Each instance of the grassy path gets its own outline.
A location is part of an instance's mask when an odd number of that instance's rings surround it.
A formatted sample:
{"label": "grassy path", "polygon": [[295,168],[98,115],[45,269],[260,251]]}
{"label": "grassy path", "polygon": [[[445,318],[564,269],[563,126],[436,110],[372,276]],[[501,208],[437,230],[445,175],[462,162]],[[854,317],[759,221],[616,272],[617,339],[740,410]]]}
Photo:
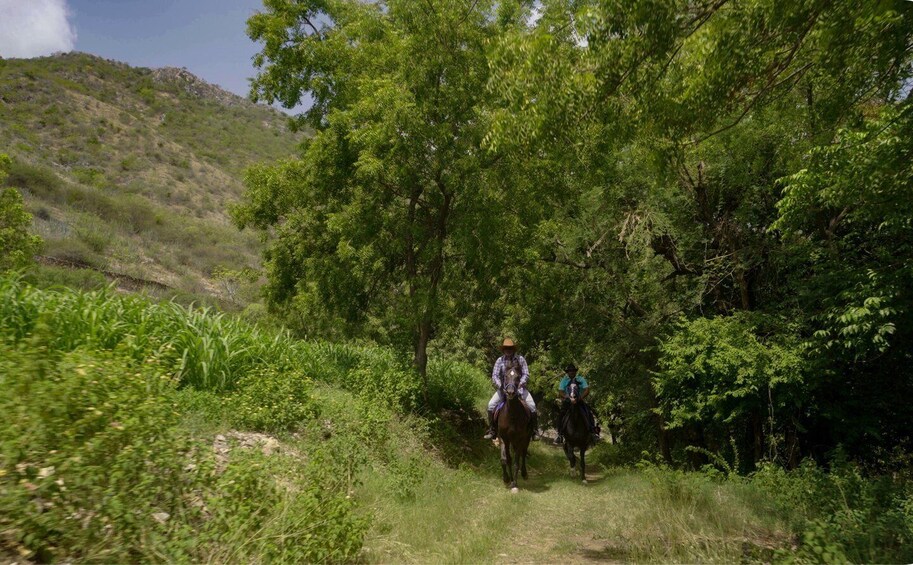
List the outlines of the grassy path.
{"label": "grassy path", "polygon": [[398,499],[383,495],[385,487],[380,479],[365,484],[365,501],[375,513],[375,526],[365,545],[366,562],[461,563],[604,563],[634,561],[725,562],[769,559],[771,548],[783,544],[788,536],[761,499],[740,484],[716,484],[699,475],[690,476],[666,471],[648,472],[608,469],[593,464],[588,470],[588,486],[569,476],[562,450],[546,443],[534,444],[529,464],[530,480],[521,483],[521,492],[513,495],[503,488],[495,450],[475,467],[442,468],[423,477],[412,498]]}

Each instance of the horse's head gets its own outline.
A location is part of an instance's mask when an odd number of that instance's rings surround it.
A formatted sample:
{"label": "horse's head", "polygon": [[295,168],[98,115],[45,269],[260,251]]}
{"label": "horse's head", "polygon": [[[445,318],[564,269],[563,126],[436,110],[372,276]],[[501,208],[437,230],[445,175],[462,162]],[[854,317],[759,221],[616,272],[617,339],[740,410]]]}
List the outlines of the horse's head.
{"label": "horse's head", "polygon": [[505,373],[504,386],[504,391],[505,395],[508,399],[512,399],[516,397],[519,389],[520,373],[515,368],[511,368]]}
{"label": "horse's head", "polygon": [[571,401],[572,403],[576,403],[578,401],[580,394],[580,387],[575,378],[568,383],[566,391],[567,396]]}

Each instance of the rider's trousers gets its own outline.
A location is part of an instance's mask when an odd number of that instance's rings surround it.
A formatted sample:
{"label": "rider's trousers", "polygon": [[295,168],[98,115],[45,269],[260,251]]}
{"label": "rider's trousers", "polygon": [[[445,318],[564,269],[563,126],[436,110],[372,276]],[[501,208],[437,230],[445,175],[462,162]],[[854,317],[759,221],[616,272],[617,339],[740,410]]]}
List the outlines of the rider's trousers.
{"label": "rider's trousers", "polygon": [[[521,398],[526,404],[529,409],[532,413],[536,413],[536,406],[533,398],[527,389],[521,389]],[[488,411],[489,413],[493,412],[502,398],[500,391],[496,391],[488,404]]]}

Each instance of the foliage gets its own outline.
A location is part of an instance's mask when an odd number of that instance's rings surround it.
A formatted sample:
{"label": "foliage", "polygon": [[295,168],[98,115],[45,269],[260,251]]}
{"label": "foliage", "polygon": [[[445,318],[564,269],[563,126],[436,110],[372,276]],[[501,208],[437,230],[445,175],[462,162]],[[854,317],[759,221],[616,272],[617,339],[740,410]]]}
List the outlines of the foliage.
{"label": "foliage", "polygon": [[794,554],[783,552],[780,558],[785,561],[805,563],[814,562],[905,562],[911,559],[911,541],[913,537],[913,515],[910,511],[913,492],[907,482],[893,477],[866,478],[859,468],[839,459],[834,461],[828,472],[807,461],[791,472],[768,464],[750,478],[750,484],[770,497],[781,513],[802,533],[799,551]]}
{"label": "foliage", "polygon": [[234,387],[238,378],[256,366],[283,361],[282,348],[287,346],[288,338],[282,335],[266,336],[260,330],[224,315],[180,306],[173,303],[155,303],[138,296],[115,296],[110,289],[87,292],[67,290],[40,290],[29,286],[14,278],[4,278],[0,283],[0,309],[3,313],[0,329],[15,339],[21,339],[30,334],[38,323],[47,323],[52,331],[52,345],[56,350],[67,351],[82,347],[104,350],[120,349],[137,361],[156,354],[181,383],[203,389],[226,390]]}
{"label": "foliage", "polygon": [[[23,209],[21,193],[13,188],[0,188],[0,272],[28,265],[32,260],[33,255],[37,252],[41,244],[41,239],[28,233],[31,222],[31,216]],[[0,187],[4,183],[11,165],[11,161],[7,155],[0,153]]]}
{"label": "foliage", "polygon": [[792,467],[805,455],[822,461],[841,442],[853,456],[887,468],[887,453],[898,444],[907,450],[912,413],[901,400],[909,386],[909,241],[911,21],[913,10],[905,3],[832,4],[815,2],[567,2],[559,0],[537,3],[534,15],[506,28],[492,42],[488,88],[493,98],[485,147],[501,153],[548,160],[552,180],[566,198],[538,223],[504,294],[509,304],[493,306],[549,368],[570,358],[587,367],[596,384],[597,410],[628,453],[657,452],[669,463],[704,465],[707,453],[730,459],[740,451],[743,473],[768,458]]}
{"label": "foliage", "polygon": [[254,63],[261,69],[251,88],[254,98],[294,107],[307,90],[315,103],[298,121],[315,128],[315,136],[304,145],[300,159],[252,169],[248,175],[245,202],[234,211],[237,224],[261,229],[273,235],[266,255],[267,297],[275,309],[303,308],[306,336],[344,325],[345,335],[373,337],[414,352],[413,363],[424,379],[427,368],[427,348],[436,328],[466,315],[488,315],[479,305],[494,298],[509,257],[516,251],[524,230],[552,197],[543,185],[530,183],[523,172],[533,166],[486,152],[481,146],[487,122],[484,88],[488,78],[487,43],[499,30],[492,2],[437,1],[431,9],[415,2],[396,1],[377,4],[354,1],[323,2],[268,0],[265,11],[248,20],[249,36],[264,44]]}
{"label": "foliage", "polygon": [[903,336],[911,301],[909,278],[912,271],[910,202],[913,197],[913,144],[909,141],[913,128],[913,113],[908,106],[900,110],[887,110],[864,129],[842,131],[833,145],[816,148],[809,153],[807,166],[784,180],[784,197],[779,203],[780,217],[773,227],[782,230],[809,246],[807,253],[820,285],[830,291],[817,311],[815,346],[860,362],[887,353],[899,324]]}
{"label": "foliage", "polygon": [[[775,442],[784,423],[780,419],[790,422],[800,408],[804,395],[804,364],[797,345],[785,340],[790,333],[778,328],[777,320],[766,320],[760,315],[738,313],[728,317],[704,318],[681,322],[672,335],[660,345],[660,360],[654,383],[662,412],[669,427],[673,429],[696,423],[715,436],[739,435],[746,426],[757,425],[756,440],[760,440],[761,426],[768,427],[767,436],[771,442]],[[768,458],[777,456],[775,444],[767,446],[756,444],[755,449],[768,449]],[[773,339],[762,337],[771,334],[776,335]]]}
{"label": "foliage", "polygon": [[[62,352],[82,348],[119,351],[137,361],[154,355],[177,378],[180,385],[215,391],[237,391],[237,400],[243,408],[235,415],[245,424],[266,429],[284,428],[314,413],[308,392],[311,380],[319,380],[353,392],[375,402],[405,410],[417,409],[421,388],[420,382],[401,357],[390,350],[375,347],[296,341],[283,332],[272,332],[253,326],[237,318],[203,309],[183,307],[172,302],[157,303],[139,296],[118,296],[109,288],[89,292],[66,289],[37,289],[14,277],[0,277],[0,334],[17,341],[25,338],[41,323],[51,328],[51,347]],[[433,364],[430,380],[436,384],[432,410],[471,406],[478,391],[477,373],[457,363]],[[281,410],[269,410],[270,403],[283,405]]]}
{"label": "foliage", "polygon": [[213,551],[208,557],[221,561],[265,561],[287,563],[340,563],[354,561],[359,552],[368,521],[353,512],[353,504],[336,483],[336,466],[328,461],[304,465],[292,458],[275,455],[268,457],[256,453],[241,454],[233,458],[218,480],[206,503],[211,515],[200,537]]}
{"label": "foliage", "polygon": [[[373,403],[366,397],[358,431],[327,442],[312,442],[303,457],[278,454],[260,457],[235,448],[226,462],[212,459],[211,448],[194,439],[183,424],[180,410],[199,411],[214,424],[226,418],[242,428],[270,431],[317,429],[317,402],[313,395],[314,383],[294,368],[303,352],[281,334],[269,337],[224,317],[104,291],[38,290],[9,275],[3,278],[3,323],[0,327],[0,439],[0,502],[3,549],[44,560],[63,559],[116,561],[149,560],[214,560],[350,561],[358,554],[368,522],[356,509],[349,495],[353,478],[371,447],[360,438],[383,438],[375,427],[393,418],[386,410],[368,418]],[[231,347],[202,354],[193,349],[207,347],[206,328],[222,332]],[[210,363],[233,375],[230,386],[213,378],[198,378]],[[256,349],[270,359],[243,360],[236,353]],[[202,340],[191,341],[181,333],[203,332]],[[352,456],[338,458],[341,445],[348,445]],[[183,384],[201,388],[194,391],[178,390]]]}
{"label": "foliage", "polygon": [[311,396],[311,382],[291,367],[280,368],[272,367],[263,367],[247,372],[237,383],[237,390],[230,399],[231,421],[240,428],[275,433],[295,428],[316,417],[319,412]]}
{"label": "foliage", "polygon": [[[132,560],[167,549],[161,547],[168,537],[183,534],[175,522],[193,521],[196,511],[185,502],[202,483],[205,466],[186,472],[193,447],[188,438],[173,428],[175,413],[167,395],[175,383],[153,358],[150,363],[136,363],[113,354],[79,349],[64,353],[55,350],[47,327],[38,327],[31,337],[16,346],[3,345],[0,357],[2,453],[0,464],[0,503],[4,533],[3,545],[47,561],[73,556],[106,561]],[[160,512],[174,518],[167,523],[155,519]]]}
{"label": "foliage", "polygon": [[105,277],[97,271],[90,269],[73,269],[42,265],[35,265],[23,274],[23,281],[40,288],[65,287],[81,290],[98,290],[106,287],[109,283]]}

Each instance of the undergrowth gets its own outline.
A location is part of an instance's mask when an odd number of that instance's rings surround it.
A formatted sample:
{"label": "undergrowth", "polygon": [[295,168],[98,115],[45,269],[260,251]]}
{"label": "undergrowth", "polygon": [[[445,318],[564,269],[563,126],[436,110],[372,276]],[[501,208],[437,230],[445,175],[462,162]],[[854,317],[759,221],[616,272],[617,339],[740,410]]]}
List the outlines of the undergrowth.
{"label": "undergrowth", "polygon": [[[366,345],[337,345],[297,342],[284,333],[268,331],[223,314],[102,290],[39,289],[10,274],[0,281],[0,554],[42,561],[216,561],[345,562],[357,558],[372,516],[358,509],[352,494],[368,466],[394,470],[399,496],[408,497],[424,468],[417,450],[403,456],[400,436],[391,432],[392,422],[409,421],[421,439],[426,420],[419,415],[420,382],[393,352]],[[294,450],[271,453],[235,446],[228,455],[213,452],[214,430],[227,425],[234,429],[279,434]],[[465,387],[448,390],[439,386],[434,399],[440,409],[465,405]],[[318,391],[330,389],[351,399],[342,409],[317,399]],[[204,432],[185,423],[194,412],[213,425]]]}

